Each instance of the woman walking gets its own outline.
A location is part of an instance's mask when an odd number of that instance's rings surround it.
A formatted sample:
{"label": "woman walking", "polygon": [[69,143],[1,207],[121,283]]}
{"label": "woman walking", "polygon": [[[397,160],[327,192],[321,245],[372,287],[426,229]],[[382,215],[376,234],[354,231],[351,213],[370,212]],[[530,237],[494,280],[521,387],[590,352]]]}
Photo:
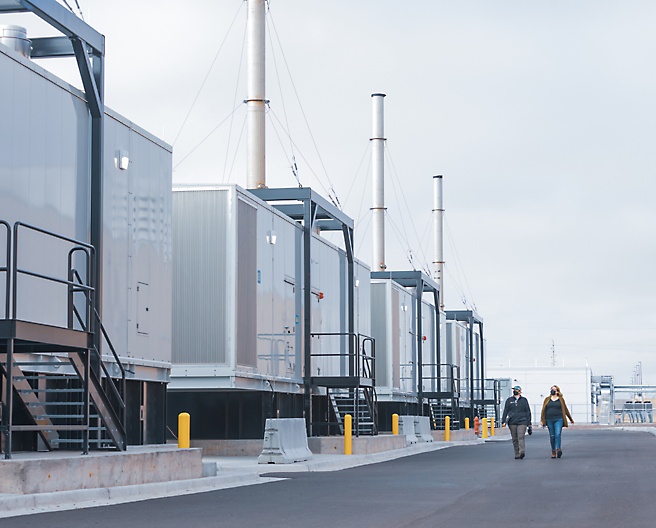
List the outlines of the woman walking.
{"label": "woman walking", "polygon": [[549,431],[551,447],[552,451],[551,458],[561,458],[562,454],[561,443],[561,436],[562,428],[568,426],[568,418],[571,423],[574,423],[569,410],[558,386],[553,384],[550,391],[550,395],[545,398],[542,409],[541,418],[542,427],[547,426]]}

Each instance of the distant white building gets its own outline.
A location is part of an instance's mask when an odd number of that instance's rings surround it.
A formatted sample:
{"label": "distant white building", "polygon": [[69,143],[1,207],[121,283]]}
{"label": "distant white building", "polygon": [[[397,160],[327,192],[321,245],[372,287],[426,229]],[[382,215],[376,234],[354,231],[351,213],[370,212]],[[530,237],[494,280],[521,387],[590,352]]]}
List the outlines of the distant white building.
{"label": "distant white building", "polygon": [[[580,367],[567,367],[545,366],[524,367],[512,366],[505,367],[487,366],[486,371],[486,378],[507,379],[511,380],[510,386],[518,385],[522,386],[522,393],[528,400],[531,406],[533,424],[539,423],[542,403],[548,395],[552,385],[559,386],[575,422],[580,423],[590,423],[592,414],[591,393],[591,370],[588,366]],[[505,391],[501,394],[504,399],[508,396]]]}

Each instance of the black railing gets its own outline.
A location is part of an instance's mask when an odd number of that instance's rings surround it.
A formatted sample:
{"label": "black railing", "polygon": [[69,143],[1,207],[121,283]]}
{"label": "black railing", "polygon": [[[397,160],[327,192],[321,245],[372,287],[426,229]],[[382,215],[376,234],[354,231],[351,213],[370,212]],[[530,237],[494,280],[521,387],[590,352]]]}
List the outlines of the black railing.
{"label": "black railing", "polygon": [[0,273],[4,273],[5,277],[5,306],[4,319],[10,319],[11,279],[11,227],[9,223],[3,220],[0,220],[0,224],[6,228],[6,244],[5,265],[0,268]]}
{"label": "black railing", "polygon": [[[319,338],[328,337],[340,338],[339,352],[318,353],[312,352],[310,358],[339,358],[347,360],[346,365],[340,363],[333,372],[334,367],[332,364],[328,364],[329,372],[321,372],[317,369],[316,376],[333,377],[345,377],[345,376],[371,379],[375,383],[375,342],[373,338],[362,334],[324,332],[326,333],[311,333],[311,336]],[[367,355],[366,350],[367,343],[369,343],[371,355]],[[348,352],[341,351],[346,348],[343,340],[347,340]],[[348,374],[343,373],[344,367],[348,368]],[[314,364],[311,366],[312,373],[315,374]]]}
{"label": "black railing", "polygon": [[449,364],[424,363],[422,370],[422,377],[424,392],[429,392],[446,393],[459,396],[460,392],[460,370],[457,365]]}
{"label": "black railing", "polygon": [[[311,333],[312,338],[332,338],[340,340],[337,346],[338,352],[314,352],[310,354],[311,359],[327,359],[327,364],[323,365],[325,371],[315,364],[311,365],[312,377],[325,378],[333,378],[355,378],[355,383],[335,384],[344,387],[348,386],[356,408],[358,404],[360,391],[362,392],[365,402],[371,413],[373,434],[377,434],[377,397],[375,389],[375,338],[361,334],[329,332]],[[359,412],[355,412],[353,424],[356,436],[359,436]],[[330,426],[334,424],[330,422],[320,424],[314,422],[313,426]],[[363,386],[360,381],[365,379],[371,381]],[[331,362],[331,358],[338,358],[339,362]]]}
{"label": "black railing", "polygon": [[[84,378],[82,382],[85,387],[85,423],[88,423],[89,415],[88,410],[90,363],[90,355],[94,354],[94,364],[100,365],[102,372],[98,372],[98,383],[104,377],[106,382],[104,391],[110,405],[126,431],[126,371],[106,330],[94,305],[95,289],[93,285],[95,249],[92,245],[34,226],[17,221],[13,227],[13,247],[10,226],[7,222],[0,220],[7,231],[7,261],[5,266],[0,267],[0,273],[6,273],[6,298],[5,319],[18,319],[18,277],[22,275],[67,287],[67,327],[72,330],[79,330],[96,335],[100,333],[111,351],[114,361],[120,372],[120,377],[115,381],[116,376],[112,376],[108,370],[96,345],[92,346],[85,355]],[[68,253],[68,267],[66,279],[19,266],[19,235],[24,229],[65,243],[72,246]],[[84,269],[84,279],[75,265],[77,254],[82,254],[82,261]],[[84,315],[76,305],[76,293],[84,296]],[[7,352],[8,372],[11,372],[13,350],[10,346]],[[11,404],[11,377],[8,381],[7,405]],[[85,438],[85,453],[88,443],[88,438]]]}
{"label": "black railing", "polygon": [[[65,279],[44,274],[26,269],[20,268],[18,260],[19,254],[19,234],[21,228],[45,235],[54,239],[63,241],[74,246],[69,253],[69,261],[72,260],[71,253],[79,251],[85,252],[87,260],[87,270],[90,270],[93,262],[94,248],[89,244],[21,222],[15,222],[14,227],[13,247],[12,288],[11,298],[12,296],[11,317],[18,320],[17,304],[18,302],[18,275],[24,275],[34,277],[45,281],[65,285],[69,287],[85,289],[90,298],[93,295],[94,289],[91,285],[91,280],[92,272],[88,274],[87,280],[87,284],[80,284],[73,281],[70,275]],[[70,305],[68,311],[68,321],[72,321],[72,313]]]}

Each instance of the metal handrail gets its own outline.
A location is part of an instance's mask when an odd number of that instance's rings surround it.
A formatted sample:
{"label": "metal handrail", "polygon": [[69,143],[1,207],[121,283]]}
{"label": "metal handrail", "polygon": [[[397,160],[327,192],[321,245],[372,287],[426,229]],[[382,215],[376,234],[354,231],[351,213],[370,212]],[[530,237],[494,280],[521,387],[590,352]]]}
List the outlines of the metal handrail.
{"label": "metal handrail", "polygon": [[[85,247],[75,246],[68,253],[68,265],[69,281],[74,282],[76,277],[80,286],[69,287],[69,292],[68,301],[69,305],[68,314],[68,322],[69,328],[73,328],[72,311],[74,310],[77,312],[74,305],[74,293],[84,293],[86,301],[85,306],[85,319],[87,322],[87,326],[89,326],[91,307],[93,303],[88,294],[83,281],[77,269],[73,267],[73,257],[78,252],[82,252],[86,258],[85,259],[87,283],[89,283],[93,272],[92,268],[93,264],[89,251]],[[81,324],[82,327],[86,326]]]}
{"label": "metal handrail", "polygon": [[6,249],[5,266],[0,267],[0,273],[6,273],[5,296],[5,319],[10,319],[10,311],[11,303],[10,305],[11,291],[11,227],[9,223],[3,220],[0,220],[0,224],[5,227],[7,240],[6,245]]}
{"label": "metal handrail", "polygon": [[86,289],[90,293],[95,290],[89,285],[79,285],[70,280],[70,275],[66,280],[26,270],[20,269],[18,266],[19,229],[22,228],[46,235],[50,237],[76,245],[75,250],[87,252],[87,258],[88,262],[93,262],[93,257],[95,250],[93,246],[84,242],[68,237],[28,224],[19,221],[14,224],[13,248],[12,291],[11,295],[12,299],[12,317],[17,319],[17,279],[19,273],[51,282],[68,285],[69,287],[74,286]]}
{"label": "metal handrail", "polygon": [[[368,357],[364,351],[364,344],[362,348],[359,344],[369,341],[376,343],[372,337],[360,334],[345,332],[318,332],[309,334],[313,337],[346,337],[351,338],[354,352],[342,353],[310,353],[310,357],[346,357],[355,359],[355,365],[353,365],[354,374],[358,377],[363,377],[369,379],[375,380],[375,344],[372,348],[373,354]],[[369,367],[367,373],[365,365]]]}
{"label": "metal handrail", "polygon": [[[106,378],[119,408],[118,413],[125,431],[127,417],[125,400],[126,392],[126,370],[122,363],[93,303],[93,296],[96,290],[91,284],[94,273],[93,267],[95,252],[95,248],[90,244],[22,222],[15,222],[13,230],[13,247],[12,287],[10,292],[12,317],[17,318],[17,276],[21,274],[60,284],[67,285],[69,289],[68,324],[69,328],[73,328],[73,317],[76,317],[83,330],[87,332],[96,333],[96,326],[99,328],[121,372],[121,390],[117,389],[113,378],[102,361],[102,356],[95,345],[90,350],[98,357],[100,366]],[[18,248],[19,232],[21,228],[39,233],[75,245],[68,252],[68,279],[63,279],[24,269],[18,267]],[[78,252],[84,253],[87,276],[87,281],[83,281],[78,270],[73,268],[73,257]],[[86,325],[74,304],[72,298],[75,293],[83,293],[86,299]],[[110,405],[115,408],[114,404],[110,399]],[[7,226],[6,222],[0,221]]]}
{"label": "metal handrail", "polygon": [[[450,385],[452,393],[460,393],[460,372],[459,366],[453,364],[443,363],[425,363],[421,366],[425,367],[433,367],[439,375],[435,376],[427,376],[422,373],[423,381],[440,380],[445,380]],[[443,367],[449,368],[451,372],[444,376],[440,375]]]}
{"label": "metal handrail", "polygon": [[[126,429],[126,404],[125,400],[126,394],[126,371],[105,328],[95,307],[91,306],[91,300],[87,294],[86,288],[77,291],[84,292],[87,299],[87,310],[92,309],[97,323],[106,342],[121,372],[121,391],[117,389],[112,377],[105,365],[95,345],[92,349],[96,356],[105,376],[109,381],[109,385],[115,397],[119,404],[119,414],[124,430]],[[72,303],[72,310],[83,329],[87,330],[76,307]],[[76,269],[70,269],[69,272],[72,278],[77,278],[78,282],[74,284],[78,286],[82,281],[81,277]],[[74,248],[69,254],[69,264],[71,261],[71,253],[78,248]]]}

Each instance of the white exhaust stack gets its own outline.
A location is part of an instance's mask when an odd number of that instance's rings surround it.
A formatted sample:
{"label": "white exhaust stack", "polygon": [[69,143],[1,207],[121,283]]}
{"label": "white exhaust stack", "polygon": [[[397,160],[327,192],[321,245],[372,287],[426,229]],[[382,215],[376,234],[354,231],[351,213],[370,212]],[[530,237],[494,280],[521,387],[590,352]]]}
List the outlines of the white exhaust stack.
{"label": "white exhaust stack", "polygon": [[248,0],[247,9],[247,98],[245,102],[247,106],[247,124],[248,137],[247,148],[247,188],[254,189],[266,187],[265,161],[265,24],[265,0]]}
{"label": "white exhaust stack", "polygon": [[444,213],[443,204],[442,181],[442,175],[433,176],[434,188],[434,204],[433,208],[434,230],[434,267],[435,279],[439,286],[440,309],[444,311],[444,300],[443,277],[444,267],[443,244],[443,217]]}
{"label": "white exhaust stack", "polygon": [[372,210],[373,246],[373,262],[372,271],[384,271],[387,267],[385,263],[385,229],[384,180],[384,147],[385,143],[384,132],[384,100],[385,94],[379,93],[371,94],[372,100],[373,119],[372,128],[372,162],[372,179],[373,201]]}

